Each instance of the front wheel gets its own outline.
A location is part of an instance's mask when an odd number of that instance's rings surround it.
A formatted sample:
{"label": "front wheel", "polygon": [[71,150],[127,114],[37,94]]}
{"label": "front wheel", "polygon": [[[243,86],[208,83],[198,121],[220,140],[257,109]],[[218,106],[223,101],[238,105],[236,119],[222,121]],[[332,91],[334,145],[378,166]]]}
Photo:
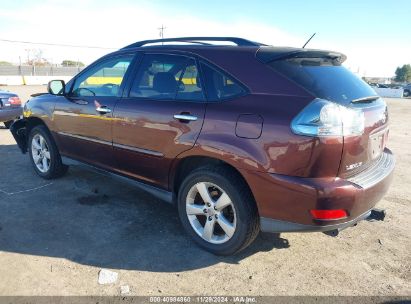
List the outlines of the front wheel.
{"label": "front wheel", "polygon": [[40,176],[45,179],[50,179],[59,177],[63,175],[67,170],[67,166],[62,163],[61,158],[56,145],[53,139],[45,126],[40,125],[35,127],[30,131],[29,138],[29,153],[31,161],[36,172]]}
{"label": "front wheel", "polygon": [[410,95],[410,91],[406,90],[404,90],[403,95],[403,97],[409,97]]}
{"label": "front wheel", "polygon": [[236,253],[245,248],[254,240],[259,231],[259,225],[257,209],[253,198],[247,185],[236,172],[229,168],[223,167],[209,167],[196,170],[187,176],[180,187],[178,198],[178,207],[180,219],[185,229],[198,245],[210,252],[219,255],[230,255]]}

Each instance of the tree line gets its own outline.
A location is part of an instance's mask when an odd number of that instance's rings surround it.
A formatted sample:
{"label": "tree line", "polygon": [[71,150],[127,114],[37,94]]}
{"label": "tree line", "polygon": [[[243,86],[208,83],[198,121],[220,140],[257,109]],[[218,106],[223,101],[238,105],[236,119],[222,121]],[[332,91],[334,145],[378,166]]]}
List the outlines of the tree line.
{"label": "tree line", "polygon": [[411,82],[411,66],[410,64],[406,64],[401,67],[397,67],[395,74],[394,80],[398,82],[407,82],[407,83]]}

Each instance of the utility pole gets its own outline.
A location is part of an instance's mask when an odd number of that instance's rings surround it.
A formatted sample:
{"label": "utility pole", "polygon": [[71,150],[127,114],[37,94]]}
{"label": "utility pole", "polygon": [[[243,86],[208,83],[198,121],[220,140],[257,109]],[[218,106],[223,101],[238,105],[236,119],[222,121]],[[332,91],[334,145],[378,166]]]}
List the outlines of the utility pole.
{"label": "utility pole", "polygon": [[[162,40],[163,38],[164,40],[164,30],[167,28],[163,26],[165,25],[161,25],[161,27],[157,29],[160,31],[159,34]],[[163,42],[162,43],[163,45]]]}
{"label": "utility pole", "polygon": [[22,56],[19,56],[19,75],[22,76],[22,69],[21,64],[22,66],[21,57]]}
{"label": "utility pole", "polygon": [[31,49],[25,49],[25,50],[27,54],[27,63],[29,66],[30,62],[30,55]]}

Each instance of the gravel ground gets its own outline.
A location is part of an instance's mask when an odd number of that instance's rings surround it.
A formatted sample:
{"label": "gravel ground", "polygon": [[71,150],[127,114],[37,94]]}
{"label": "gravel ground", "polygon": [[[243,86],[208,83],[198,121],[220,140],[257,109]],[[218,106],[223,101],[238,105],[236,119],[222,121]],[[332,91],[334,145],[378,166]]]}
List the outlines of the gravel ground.
{"label": "gravel ground", "polygon": [[[389,145],[396,155],[397,163],[393,184],[388,193],[378,206],[387,210],[388,216],[384,222],[361,222],[357,227],[348,229],[335,238],[320,233],[302,234],[260,235],[254,244],[237,256],[221,258],[211,255],[196,247],[184,233],[174,208],[127,184],[88,170],[81,166],[72,166],[66,176],[58,180],[46,181],[37,177],[32,169],[27,156],[20,153],[10,133],[0,128],[0,295],[120,295],[120,286],[129,285],[131,295],[288,295],[400,295],[411,296],[411,229],[411,175],[411,99],[386,99],[390,107],[391,127]],[[118,272],[118,279],[114,284],[98,285],[98,273],[103,268]],[[31,93],[45,91],[45,87],[7,87],[26,100]]]}

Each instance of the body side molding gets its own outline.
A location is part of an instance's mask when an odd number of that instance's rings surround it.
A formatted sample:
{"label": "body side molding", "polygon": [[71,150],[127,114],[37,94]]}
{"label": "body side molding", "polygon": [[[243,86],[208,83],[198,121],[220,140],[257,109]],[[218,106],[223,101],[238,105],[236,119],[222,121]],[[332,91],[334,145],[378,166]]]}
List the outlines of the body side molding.
{"label": "body side molding", "polygon": [[162,157],[164,156],[163,153],[151,150],[139,148],[121,144],[114,143],[107,141],[100,140],[88,137],[73,134],[64,132],[58,132],[59,136],[60,135],[76,138],[79,139],[93,142],[106,145],[111,145],[117,148],[128,150],[141,153],[155,156]]}

